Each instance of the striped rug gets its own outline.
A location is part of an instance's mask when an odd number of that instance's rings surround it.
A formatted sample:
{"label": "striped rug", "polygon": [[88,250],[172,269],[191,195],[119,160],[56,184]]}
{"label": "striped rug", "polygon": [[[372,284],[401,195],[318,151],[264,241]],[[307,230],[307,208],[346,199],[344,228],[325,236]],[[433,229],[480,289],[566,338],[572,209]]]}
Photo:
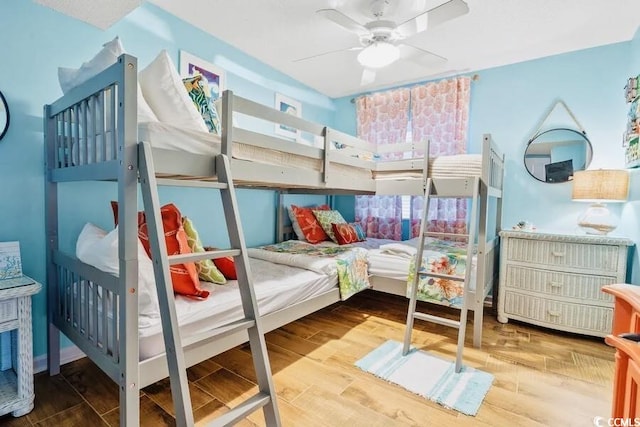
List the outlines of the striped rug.
{"label": "striped rug", "polygon": [[402,343],[389,340],[356,362],[356,366],[383,379],[396,384],[414,393],[447,407],[468,415],[476,415],[479,408],[494,379],[493,375],[473,368],[464,366],[460,373],[455,373],[455,363],[422,351],[412,349],[406,357],[402,355]]}

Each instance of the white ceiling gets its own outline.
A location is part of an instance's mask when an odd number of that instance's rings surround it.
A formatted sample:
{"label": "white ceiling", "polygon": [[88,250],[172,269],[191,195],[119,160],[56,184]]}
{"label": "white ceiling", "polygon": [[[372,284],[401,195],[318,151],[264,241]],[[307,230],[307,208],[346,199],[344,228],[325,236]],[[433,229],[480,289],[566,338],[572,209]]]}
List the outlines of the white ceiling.
{"label": "white ceiling", "polygon": [[88,23],[104,30],[108,28],[123,17],[141,4],[143,0],[92,0],[88,5],[86,0],[34,0],[35,2]]}
{"label": "white ceiling", "polygon": [[[301,82],[331,97],[345,96],[376,89],[478,70],[596,46],[630,40],[640,24],[640,0],[466,0],[470,10],[468,14],[404,40],[409,44],[445,57],[447,61],[437,66],[425,67],[402,59],[377,72],[374,83],[361,87],[362,67],[357,63],[355,51],[343,51],[304,61],[295,60],[322,53],[359,46],[358,36],[315,13],[319,9],[334,8],[362,24],[372,20],[370,0],[147,0],[160,7]],[[446,0],[390,0],[384,18],[400,23],[441,4]],[[124,4],[126,10],[137,0],[99,0],[105,3]],[[74,4],[81,0],[35,0],[49,5],[64,3]],[[99,20],[101,12],[92,7],[95,20]]]}

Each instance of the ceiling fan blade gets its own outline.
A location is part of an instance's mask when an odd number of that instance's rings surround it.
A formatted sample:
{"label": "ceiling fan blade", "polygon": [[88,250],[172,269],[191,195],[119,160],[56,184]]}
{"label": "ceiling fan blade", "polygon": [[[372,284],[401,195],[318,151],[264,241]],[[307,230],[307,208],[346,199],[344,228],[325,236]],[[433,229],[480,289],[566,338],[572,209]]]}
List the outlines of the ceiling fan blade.
{"label": "ceiling fan blade", "polygon": [[370,84],[374,82],[375,80],[376,74],[375,70],[368,68],[364,68],[362,73],[361,80],[361,86],[365,86]]}
{"label": "ceiling fan blade", "polygon": [[316,11],[316,15],[317,14],[343,27],[350,31],[362,36],[370,34],[369,30],[359,23],[335,9],[323,9]]}
{"label": "ceiling fan blade", "polygon": [[441,5],[431,9],[397,26],[396,31],[406,38],[418,33],[434,27],[445,22],[466,14],[470,11],[467,3],[463,0],[449,0]]}
{"label": "ceiling fan blade", "polygon": [[398,46],[400,50],[400,59],[408,60],[422,66],[429,67],[433,67],[444,63],[448,60],[441,56],[431,52],[409,45],[403,44]]}
{"label": "ceiling fan blade", "polygon": [[359,46],[357,47],[344,48],[330,51],[329,51],[300,58],[294,60],[291,62],[300,62],[320,57],[341,52],[354,51],[358,51],[363,49],[363,47]]}

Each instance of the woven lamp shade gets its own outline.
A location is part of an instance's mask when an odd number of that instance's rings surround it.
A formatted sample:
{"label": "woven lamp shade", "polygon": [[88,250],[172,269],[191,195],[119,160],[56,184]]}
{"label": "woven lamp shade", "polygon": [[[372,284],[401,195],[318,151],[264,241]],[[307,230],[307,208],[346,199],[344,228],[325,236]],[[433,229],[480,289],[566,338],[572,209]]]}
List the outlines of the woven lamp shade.
{"label": "woven lamp shade", "polygon": [[629,186],[629,175],[627,171],[623,170],[600,170],[575,171],[573,177],[573,184],[572,199],[579,201],[618,202],[627,201]]}

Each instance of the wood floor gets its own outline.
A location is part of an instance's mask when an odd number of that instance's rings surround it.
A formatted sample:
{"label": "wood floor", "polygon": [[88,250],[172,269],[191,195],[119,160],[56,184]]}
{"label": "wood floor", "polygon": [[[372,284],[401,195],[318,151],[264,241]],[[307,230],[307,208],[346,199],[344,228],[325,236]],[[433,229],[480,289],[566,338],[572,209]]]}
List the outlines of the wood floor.
{"label": "wood floor", "polygon": [[[499,324],[488,308],[484,324],[483,346],[481,350],[473,349],[468,338],[464,358],[465,363],[496,375],[494,383],[475,418],[447,409],[361,371],[353,363],[388,339],[402,340],[407,303],[406,299],[366,290],[345,302],[333,305],[268,334],[267,341],[283,426],[420,426],[443,425],[482,426],[592,426],[594,416],[609,417],[615,353],[599,339],[559,333],[518,323]],[[86,358],[63,366],[61,375],[50,377],[44,372],[35,377],[36,400],[34,411],[22,418],[0,417],[0,426],[118,426],[118,394],[116,385]],[[202,425],[256,391],[250,354],[246,346],[241,346],[205,361],[189,370],[191,396],[197,424]],[[143,389],[141,396],[141,426],[175,425],[168,379]],[[413,341],[414,345],[451,359],[455,358],[455,330],[418,321]],[[239,424],[243,426],[264,425],[262,413],[258,412]],[[457,315],[456,311],[425,305],[420,310]]]}

